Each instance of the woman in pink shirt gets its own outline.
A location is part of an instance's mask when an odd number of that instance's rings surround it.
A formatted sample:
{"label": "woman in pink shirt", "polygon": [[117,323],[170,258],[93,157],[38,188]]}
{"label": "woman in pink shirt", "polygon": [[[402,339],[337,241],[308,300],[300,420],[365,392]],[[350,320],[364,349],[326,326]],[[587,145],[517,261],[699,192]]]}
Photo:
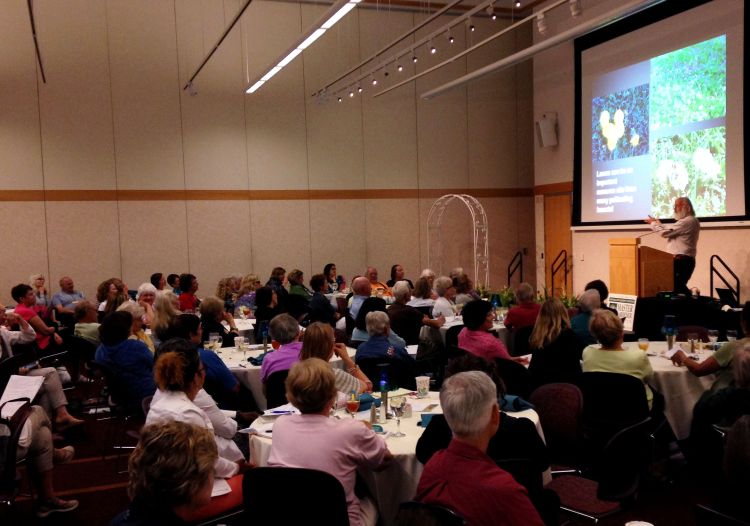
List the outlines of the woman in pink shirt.
{"label": "woman in pink shirt", "polygon": [[511,359],[505,345],[489,331],[493,328],[494,314],[490,303],[483,300],[475,300],[466,304],[462,311],[464,326],[458,337],[458,346],[462,349],[490,361],[498,358],[503,359]]}
{"label": "woman in pink shirt", "polygon": [[19,284],[11,289],[11,297],[18,303],[14,312],[30,324],[36,333],[36,342],[39,349],[44,351],[50,345],[51,341],[56,345],[62,345],[63,341],[57,331],[56,326],[49,326],[40,318],[36,309],[35,310],[37,300],[35,293],[31,286],[24,284]]}

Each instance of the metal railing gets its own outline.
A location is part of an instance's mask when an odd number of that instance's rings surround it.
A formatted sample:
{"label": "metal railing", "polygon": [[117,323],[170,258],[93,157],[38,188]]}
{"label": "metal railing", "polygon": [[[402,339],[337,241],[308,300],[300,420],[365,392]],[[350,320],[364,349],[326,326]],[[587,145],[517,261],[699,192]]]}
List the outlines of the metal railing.
{"label": "metal railing", "polygon": [[517,271],[519,275],[519,283],[523,283],[523,253],[520,249],[514,256],[510,262],[507,269],[507,286],[510,287],[512,277]]}
{"label": "metal railing", "polygon": [[564,271],[563,282],[563,287],[567,289],[567,282],[569,273],[568,262],[568,256],[567,252],[564,248],[557,256],[553,261],[551,265],[551,287],[554,294],[554,288],[555,278],[557,274],[561,269]]}
{"label": "metal railing", "polygon": [[[714,275],[731,291],[736,301],[736,305],[740,305],[740,281],[738,277],[723,260],[719,255],[712,255],[710,259],[710,294],[713,299],[715,290],[714,283]],[[735,282],[735,286],[730,285],[728,281],[715,265],[715,261],[719,262],[725,271],[733,277]]]}

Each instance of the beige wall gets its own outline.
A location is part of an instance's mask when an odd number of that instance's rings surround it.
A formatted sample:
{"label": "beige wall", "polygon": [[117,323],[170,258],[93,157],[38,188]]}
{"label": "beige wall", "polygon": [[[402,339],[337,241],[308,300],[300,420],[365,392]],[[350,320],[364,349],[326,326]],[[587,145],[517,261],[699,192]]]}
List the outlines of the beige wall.
{"label": "beige wall", "polygon": [[[528,247],[527,274],[533,276],[533,224],[526,212],[532,204],[531,64],[525,64],[426,103],[418,94],[510,51],[529,35],[504,38],[441,71],[376,99],[366,94],[344,103],[320,103],[309,96],[328,80],[412,26],[420,14],[357,9],[254,95],[244,95],[244,87],[323,12],[319,6],[257,0],[195,81],[197,96],[180,89],[241,4],[238,0],[69,0],[33,3],[47,83],[38,76],[25,3],[5,5],[0,21],[4,49],[0,58],[0,241],[3,245],[0,301],[9,302],[9,288],[37,271],[51,275],[55,291],[58,276],[69,273],[90,297],[101,280],[120,275],[133,289],[153,272],[195,272],[206,295],[223,275],[253,271],[265,278],[275,265],[302,269],[308,278],[331,260],[348,279],[373,263],[385,278],[392,262],[402,263],[412,278],[428,263],[426,218],[435,196],[448,189],[480,190],[490,225],[491,285],[504,285],[506,264],[517,248]],[[466,211],[454,210],[444,227],[454,265],[470,266],[470,227]],[[488,36],[500,21],[478,20],[473,42]],[[421,51],[418,70],[440,60]],[[354,190],[349,199],[326,192]],[[298,191],[322,190],[310,200]],[[456,47],[466,37],[458,31]]]}
{"label": "beige wall", "polygon": [[[575,88],[573,43],[569,42],[537,55],[533,62],[534,118],[538,120],[543,112],[554,111],[558,112],[559,128],[559,145],[553,148],[542,148],[536,143],[534,149],[534,185],[542,185],[573,181],[574,92]],[[750,249],[747,242],[750,238],[750,231],[746,228],[708,228],[704,225],[698,246],[698,255],[695,272],[688,285],[699,287],[704,294],[709,294],[709,257],[717,253],[740,277],[742,290],[750,290]],[[608,239],[614,237],[626,237],[639,235],[649,232],[645,229],[624,231],[573,231],[573,287],[577,294],[587,282],[596,278],[609,279]],[[549,29],[546,37],[534,36],[535,42],[551,36],[585,20],[612,10],[622,3],[615,0],[592,0],[585,3],[582,18],[572,20],[566,9],[555,10],[556,15],[547,17]],[[657,236],[644,237],[643,244],[664,250],[667,243]],[[538,199],[535,216],[538,224],[543,224],[543,204]],[[543,229],[537,228],[536,241],[539,255],[544,244]],[[543,260],[537,259],[538,281],[543,274]],[[742,299],[748,299],[746,292]]]}

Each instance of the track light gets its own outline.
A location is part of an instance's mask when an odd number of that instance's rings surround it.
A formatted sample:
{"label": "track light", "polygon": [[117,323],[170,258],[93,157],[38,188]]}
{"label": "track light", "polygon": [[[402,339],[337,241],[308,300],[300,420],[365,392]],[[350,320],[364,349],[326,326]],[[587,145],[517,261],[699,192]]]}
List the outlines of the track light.
{"label": "track light", "polygon": [[339,96],[337,99],[337,100],[340,104],[342,101],[342,97]]}
{"label": "track light", "polygon": [[413,63],[417,63],[418,61],[418,57],[415,55],[412,56],[412,61]]}
{"label": "track light", "polygon": [[362,93],[363,92],[363,88],[360,86],[362,85],[358,86],[357,91],[358,93]]}
{"label": "track light", "polygon": [[400,64],[397,65],[397,70],[398,72],[402,72],[403,70],[403,66]]}
{"label": "track light", "polygon": [[448,42],[451,44],[453,44],[455,40],[453,36],[450,33],[448,36]]}
{"label": "track light", "polygon": [[522,7],[521,6],[521,2],[520,1],[516,1],[515,3],[515,7],[518,8]]}
{"label": "track light", "polygon": [[466,25],[467,25],[470,32],[474,32],[475,30],[476,29],[474,24],[472,23],[471,18],[468,18],[466,21]]}
{"label": "track light", "polygon": [[352,98],[354,97],[354,92],[352,91],[349,92],[349,97]]}
{"label": "track light", "polygon": [[373,77],[375,76],[371,77],[371,84],[374,86],[376,86],[378,82],[376,78]]}
{"label": "track light", "polygon": [[432,42],[431,40],[428,44],[429,48],[429,52],[432,54],[434,54],[437,52],[437,48],[432,44]]}
{"label": "track light", "polygon": [[487,6],[486,11],[487,15],[490,16],[491,20],[495,21],[497,18],[497,16],[494,9],[494,1]]}

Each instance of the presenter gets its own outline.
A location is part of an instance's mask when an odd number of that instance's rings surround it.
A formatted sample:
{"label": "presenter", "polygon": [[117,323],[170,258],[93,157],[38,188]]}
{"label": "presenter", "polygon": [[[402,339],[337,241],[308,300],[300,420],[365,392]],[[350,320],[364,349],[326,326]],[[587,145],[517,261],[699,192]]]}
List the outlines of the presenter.
{"label": "presenter", "polygon": [[695,212],[691,202],[688,197],[680,197],[675,200],[674,209],[675,224],[669,228],[664,226],[660,220],[649,216],[645,221],[651,225],[652,230],[660,232],[662,237],[667,238],[667,251],[674,255],[674,292],[678,294],[689,294],[687,283],[693,273],[695,266],[696,249],[700,231],[700,224],[695,216]]}

